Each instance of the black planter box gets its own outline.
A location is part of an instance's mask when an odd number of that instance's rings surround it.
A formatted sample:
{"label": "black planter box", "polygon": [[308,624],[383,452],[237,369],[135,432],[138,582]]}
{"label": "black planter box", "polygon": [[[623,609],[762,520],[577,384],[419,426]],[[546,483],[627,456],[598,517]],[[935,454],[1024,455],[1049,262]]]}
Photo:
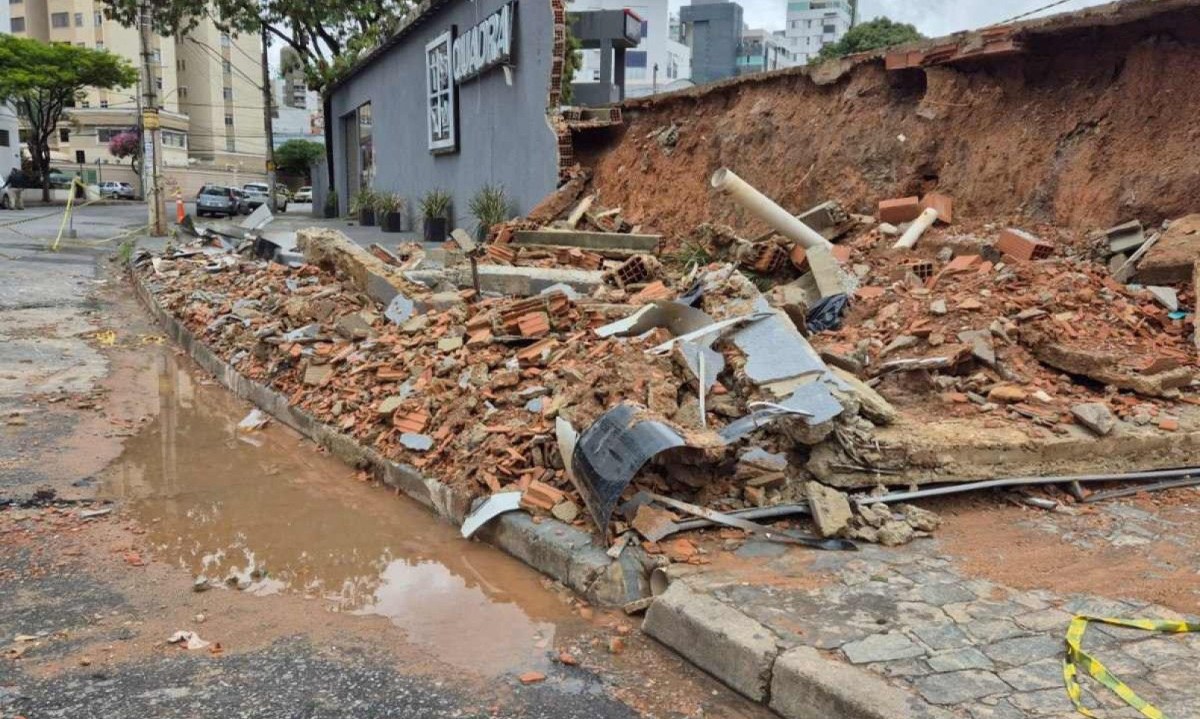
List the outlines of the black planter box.
{"label": "black planter box", "polygon": [[440,243],[445,241],[448,233],[448,220],[443,217],[426,217],[424,220],[424,241],[428,243]]}
{"label": "black planter box", "polygon": [[372,209],[363,209],[359,211],[359,224],[364,227],[375,226],[376,222],[375,211]]}
{"label": "black planter box", "polygon": [[403,214],[400,212],[389,212],[382,215],[380,219],[380,226],[383,232],[390,233],[398,233],[404,231],[403,222]]}

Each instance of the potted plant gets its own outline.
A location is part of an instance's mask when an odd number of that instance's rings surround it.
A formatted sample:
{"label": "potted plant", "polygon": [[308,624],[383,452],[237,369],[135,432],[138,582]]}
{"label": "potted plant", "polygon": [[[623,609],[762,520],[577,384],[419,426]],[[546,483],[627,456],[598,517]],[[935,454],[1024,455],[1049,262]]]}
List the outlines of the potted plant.
{"label": "potted plant", "polygon": [[449,216],[451,197],[449,193],[438,188],[434,188],[427,192],[420,200],[420,209],[423,219],[424,241],[433,243],[444,242],[449,233]]}
{"label": "potted plant", "polygon": [[332,219],[338,217],[338,197],[336,193],[331,190],[327,192],[325,199],[323,211],[324,217],[328,219]]}
{"label": "potted plant", "polygon": [[376,225],[375,209],[375,202],[376,194],[371,188],[361,188],[352,198],[350,204],[350,211],[351,215],[357,215],[360,226],[367,227]]}
{"label": "potted plant", "polygon": [[509,219],[509,202],[502,185],[495,184],[486,184],[470,199],[469,208],[472,215],[477,221],[476,234],[478,241],[482,243],[486,240],[490,228]]}
{"label": "potted plant", "polygon": [[406,209],[406,201],[401,195],[393,193],[379,193],[376,199],[375,208],[378,221],[383,232],[396,233],[404,231],[404,217]]}

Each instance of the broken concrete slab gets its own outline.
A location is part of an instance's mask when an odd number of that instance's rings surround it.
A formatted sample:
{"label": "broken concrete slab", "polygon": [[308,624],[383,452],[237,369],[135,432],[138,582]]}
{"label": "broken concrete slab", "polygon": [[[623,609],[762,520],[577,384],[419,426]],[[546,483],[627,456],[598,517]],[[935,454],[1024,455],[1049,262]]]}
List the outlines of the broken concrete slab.
{"label": "broken concrete slab", "polygon": [[1107,229],[1100,233],[1107,245],[1107,252],[1113,255],[1130,253],[1138,249],[1146,240],[1142,224],[1139,220],[1135,219]]}
{"label": "broken concrete slab", "polygon": [[352,312],[338,318],[335,324],[335,329],[339,335],[352,340],[360,340],[371,336],[373,332],[371,321],[368,314],[363,312]]}
{"label": "broken concrete slab", "polygon": [[849,523],[853,516],[847,496],[838,490],[828,487],[818,482],[810,481],[805,483],[805,492],[808,499],[809,507],[820,534],[825,537],[838,536]]}
{"label": "broken concrete slab", "polygon": [[523,230],[515,232],[513,243],[519,245],[547,245],[588,249],[613,249],[634,250],[644,252],[656,252],[662,236],[625,233],[594,232],[574,230],[549,230]]}
{"label": "broken concrete slab", "polygon": [[1070,409],[1076,421],[1096,434],[1102,436],[1109,434],[1115,427],[1117,420],[1109,408],[1104,403],[1081,403],[1073,405]]}
{"label": "broken concrete slab", "polygon": [[1150,397],[1171,397],[1176,395],[1179,389],[1190,384],[1194,377],[1192,368],[1183,366],[1154,373],[1144,373],[1123,365],[1122,360],[1129,359],[1124,355],[1113,352],[1099,352],[1094,349],[1070,347],[1041,332],[1030,331],[1022,333],[1020,341],[1028,346],[1035,358],[1042,363],[1066,373],[1085,377],[1121,389],[1126,389]]}
{"label": "broken concrete slab", "polygon": [[[581,294],[590,294],[603,283],[603,273],[599,271],[557,268],[517,267],[498,265],[481,265],[477,268],[481,292],[520,296],[532,296],[559,284],[565,284]],[[441,278],[463,289],[474,287],[470,267],[448,269]]]}
{"label": "broken concrete slab", "polygon": [[1143,288],[1147,291],[1162,305],[1168,310],[1173,312],[1179,309],[1178,294],[1176,290],[1170,287],[1154,285],[1150,285]]}
{"label": "broken concrete slab", "polygon": [[1157,242],[1147,250],[1137,265],[1135,279],[1142,284],[1169,285],[1185,283],[1192,280],[1193,265],[1200,257],[1200,213],[1185,216],[1171,222],[1170,226],[1160,234]]}
{"label": "broken concrete slab", "polygon": [[856,395],[860,403],[860,410],[865,417],[878,424],[890,424],[895,421],[898,416],[898,412],[891,404],[872,388],[853,374],[837,366],[831,366],[831,370],[850,387],[851,391]]}
{"label": "broken concrete slab", "polygon": [[339,231],[326,228],[310,227],[297,231],[297,246],[303,252],[306,262],[346,278],[357,289],[367,294],[376,301],[386,305],[398,294],[414,297],[424,296],[423,288],[407,280],[400,271],[384,262]]}
{"label": "broken concrete slab", "polygon": [[807,250],[806,254],[811,273],[816,284],[821,298],[847,293],[854,289],[847,283],[848,278],[830,251],[822,247],[815,247]]}

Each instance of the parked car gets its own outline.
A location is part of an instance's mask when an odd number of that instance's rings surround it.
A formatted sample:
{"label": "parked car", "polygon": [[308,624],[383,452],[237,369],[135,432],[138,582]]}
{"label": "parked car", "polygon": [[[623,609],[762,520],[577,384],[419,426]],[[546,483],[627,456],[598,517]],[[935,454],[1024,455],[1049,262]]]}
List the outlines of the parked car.
{"label": "parked car", "polygon": [[123,199],[136,200],[136,193],[132,185],[128,182],[106,181],[99,184],[99,190],[102,197],[110,197],[118,199]]}
{"label": "parked car", "polygon": [[196,202],[196,213],[199,218],[209,215],[230,217],[240,212],[241,199],[236,188],[213,185],[206,185],[201,189]]}
{"label": "parked car", "polygon": [[[268,187],[265,183],[248,183],[243,185],[242,189],[246,196],[245,204],[249,211],[253,211],[263,204],[267,203],[269,194]],[[281,212],[286,212],[288,201],[287,195],[281,191],[277,190],[275,197],[276,211]]]}
{"label": "parked car", "polygon": [[65,173],[55,169],[51,169],[48,175],[50,187],[54,189],[64,189],[70,187],[76,175]]}
{"label": "parked car", "polygon": [[312,190],[311,186],[303,186],[293,195],[293,200],[298,203],[312,203]]}

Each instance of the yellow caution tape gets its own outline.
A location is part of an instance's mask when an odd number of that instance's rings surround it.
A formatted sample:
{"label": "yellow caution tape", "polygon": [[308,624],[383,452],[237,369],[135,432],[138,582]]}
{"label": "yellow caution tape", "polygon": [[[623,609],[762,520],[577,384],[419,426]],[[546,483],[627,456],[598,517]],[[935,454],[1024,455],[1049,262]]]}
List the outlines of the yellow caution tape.
{"label": "yellow caution tape", "polygon": [[1182,621],[1166,620],[1106,618],[1078,615],[1073,618],[1069,626],[1066,637],[1067,651],[1063,666],[1063,672],[1066,690],[1077,711],[1082,715],[1098,719],[1097,715],[1082,705],[1081,700],[1082,690],[1077,678],[1079,665],[1084,666],[1090,676],[1118,695],[1127,704],[1137,710],[1149,719],[1167,719],[1162,711],[1139,696],[1127,685],[1113,674],[1099,661],[1082,649],[1081,644],[1083,636],[1089,621],[1152,631],[1182,633],[1200,630],[1200,624],[1192,624]]}
{"label": "yellow caution tape", "polygon": [[94,333],[93,338],[102,345],[107,346],[114,346],[116,342],[117,338],[115,331],[111,330],[102,330]]}

